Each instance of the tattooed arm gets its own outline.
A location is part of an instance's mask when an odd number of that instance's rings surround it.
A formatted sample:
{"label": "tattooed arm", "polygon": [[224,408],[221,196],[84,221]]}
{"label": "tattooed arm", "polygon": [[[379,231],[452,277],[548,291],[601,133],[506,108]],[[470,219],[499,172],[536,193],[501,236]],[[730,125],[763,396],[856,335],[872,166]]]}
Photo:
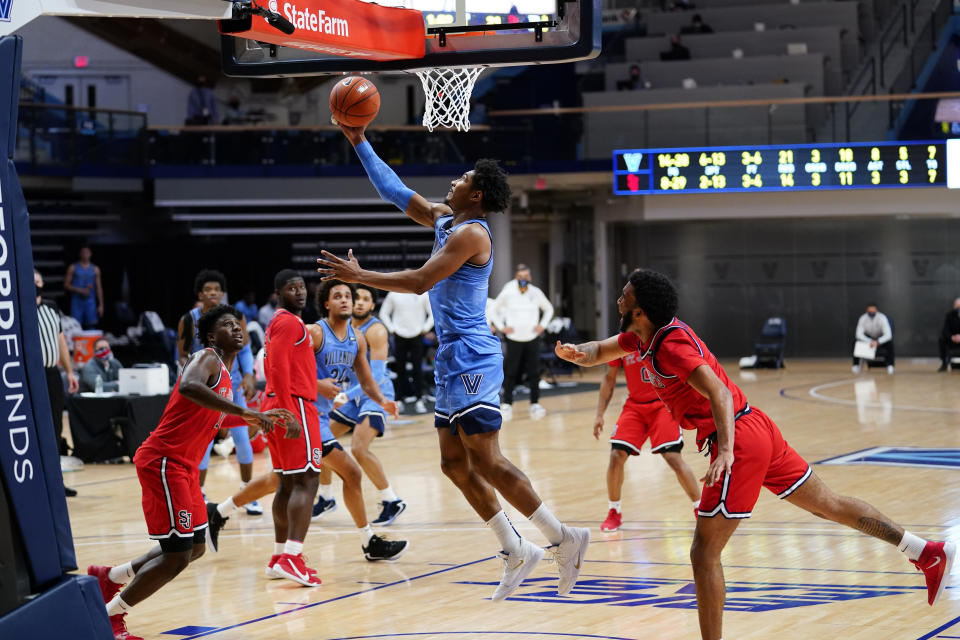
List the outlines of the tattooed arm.
{"label": "tattooed arm", "polygon": [[577,345],[568,343],[562,344],[558,341],[555,347],[555,354],[560,358],[579,365],[588,367],[606,363],[628,354],[632,352],[625,350],[619,345],[618,336],[613,336],[601,341],[593,341]]}

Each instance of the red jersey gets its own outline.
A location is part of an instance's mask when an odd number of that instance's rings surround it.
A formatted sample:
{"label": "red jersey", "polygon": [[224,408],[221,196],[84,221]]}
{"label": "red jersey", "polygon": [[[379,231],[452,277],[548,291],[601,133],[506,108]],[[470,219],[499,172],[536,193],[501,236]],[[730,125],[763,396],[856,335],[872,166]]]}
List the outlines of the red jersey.
{"label": "red jersey", "polygon": [[745,395],[729,378],[707,347],[686,324],[674,318],[671,322],[659,329],[647,346],[640,344],[638,336],[632,332],[620,333],[618,343],[624,350],[636,351],[646,374],[661,400],[684,429],[696,429],[698,445],[716,430],[709,399],[687,384],[688,377],[699,366],[708,365],[732,394],[735,415],[746,409],[747,403]]}
{"label": "red jersey", "polygon": [[314,402],[317,396],[316,361],[311,338],[302,319],[298,316],[285,309],[278,309],[268,326],[265,337],[264,369],[266,380],[265,394],[280,397],[284,403],[289,396],[296,396]]}
{"label": "red jersey", "polygon": [[[143,466],[159,458],[168,457],[196,470],[203,457],[207,447],[219,429],[225,414],[215,410],[203,407],[179,393],[179,376],[158,425],[136,451],[133,462],[139,466]],[[230,373],[221,360],[219,378],[211,388],[222,397],[229,399],[233,397],[233,391]]]}
{"label": "red jersey", "polygon": [[645,404],[659,400],[657,393],[651,383],[649,378],[645,376],[639,354],[632,353],[608,363],[612,367],[622,367],[627,381],[628,393],[627,403]]}

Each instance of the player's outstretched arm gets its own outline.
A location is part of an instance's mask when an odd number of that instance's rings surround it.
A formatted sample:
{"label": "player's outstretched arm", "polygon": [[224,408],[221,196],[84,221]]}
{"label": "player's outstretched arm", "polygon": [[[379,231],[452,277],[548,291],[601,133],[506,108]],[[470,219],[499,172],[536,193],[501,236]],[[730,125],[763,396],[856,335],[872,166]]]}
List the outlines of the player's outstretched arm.
{"label": "player's outstretched arm", "polygon": [[708,487],[720,480],[724,472],[730,473],[734,459],[733,449],[734,445],[734,411],[733,400],[731,392],[708,365],[703,364],[692,371],[687,379],[687,383],[710,401],[712,415],[717,429],[718,455],[710,465],[703,479]]}
{"label": "player's outstretched arm", "polygon": [[557,342],[555,346],[555,354],[560,358],[579,365],[588,367],[609,362],[630,353],[631,352],[623,349],[619,343],[618,336],[613,336],[601,341],[593,341],[577,345]]}
{"label": "player's outstretched arm", "polygon": [[438,215],[443,215],[450,212],[450,208],[443,204],[431,203],[405,185],[391,168],[379,158],[364,135],[365,127],[350,127],[337,123],[353,146],[370,179],[381,198],[395,205],[417,223],[432,228]]}
{"label": "player's outstretched arm", "polygon": [[394,400],[388,400],[383,394],[366,358],[367,347],[365,338],[358,331],[356,337],[358,345],[358,351],[353,364],[354,371],[356,372],[358,381],[364,393],[372,400],[387,411],[394,418],[399,418],[398,407]]}
{"label": "player's outstretched arm", "polygon": [[[462,226],[453,233],[442,248],[436,253],[419,269],[387,273],[381,273],[362,269],[350,249],[346,259],[339,258],[326,250],[322,251],[323,256],[317,260],[319,265],[318,272],[323,275],[323,280],[337,279],[346,282],[361,282],[378,288],[396,292],[421,294],[431,289],[433,285],[455,273],[462,265],[479,255],[489,251],[490,242],[488,233],[481,225],[471,224]],[[478,262],[486,262],[485,258]]]}

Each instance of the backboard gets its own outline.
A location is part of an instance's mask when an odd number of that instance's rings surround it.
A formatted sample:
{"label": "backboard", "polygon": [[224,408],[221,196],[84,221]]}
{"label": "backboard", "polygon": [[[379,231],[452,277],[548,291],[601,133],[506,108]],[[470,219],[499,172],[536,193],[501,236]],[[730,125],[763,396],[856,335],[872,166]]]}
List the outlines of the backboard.
{"label": "backboard", "polygon": [[[601,50],[601,0],[386,0],[375,4],[381,7],[400,7],[419,11],[423,20],[424,42],[423,55],[391,51],[380,59],[331,54],[329,48],[325,51],[313,51],[226,35],[220,38],[224,74],[231,76],[278,77],[354,73],[401,73],[436,67],[476,67],[521,65],[566,62],[596,57]],[[281,0],[270,0],[270,9],[296,22],[305,0]],[[221,23],[221,33],[230,33],[229,20]],[[361,4],[365,0],[341,0]]]}

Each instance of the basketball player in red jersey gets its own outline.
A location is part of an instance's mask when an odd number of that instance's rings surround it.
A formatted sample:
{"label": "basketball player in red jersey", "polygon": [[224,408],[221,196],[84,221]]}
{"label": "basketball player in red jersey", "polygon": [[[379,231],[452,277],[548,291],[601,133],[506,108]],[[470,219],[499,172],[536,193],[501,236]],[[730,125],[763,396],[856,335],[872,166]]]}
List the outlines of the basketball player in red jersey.
{"label": "basketball player in red jersey", "polygon": [[318,489],[318,474],[321,468],[322,444],[317,409],[314,403],[317,396],[316,362],[311,337],[301,317],[306,301],[307,291],[304,279],[293,270],[285,269],[276,274],[274,281],[280,304],[266,331],[264,364],[266,383],[262,408],[282,407],[292,411],[303,425],[302,435],[294,439],[282,437],[282,428],[267,435],[275,474],[280,477],[272,508],[275,533],[275,549],[267,568],[274,574],[306,586],[319,586],[321,581],[314,570],[306,566],[302,553],[303,543],[311,521],[313,501]]}
{"label": "basketball player in red jersey", "polygon": [[702,640],[722,640],[722,615],[726,595],[720,554],[741,520],[750,516],[762,487],[817,516],[843,524],[898,547],[926,578],[929,605],[934,605],[943,590],[957,550],[954,543],[927,541],[907,531],[864,501],[836,494],[813,473],[806,461],[785,442],[777,426],[760,410],[749,405],[743,392],[731,382],[716,359],[690,327],[676,319],[678,292],[664,275],[648,270],[633,271],[618,300],[622,333],[601,341],[577,345],[556,343],[556,354],[563,359],[588,367],[636,352],[662,401],[684,428],[696,430],[700,449],[709,448],[711,460],[706,476],[691,552]]}
{"label": "basketball player in red jersey", "polygon": [[[150,537],[159,541],[159,546],[135,560],[115,567],[90,566],[87,573],[98,578],[116,640],[143,640],[127,632],[124,618],[128,610],[154,593],[173,579],[204,552],[207,515],[198,478],[198,465],[226,415],[239,416],[249,425],[270,433],[276,425],[285,424],[288,434],[297,434],[299,426],[293,414],[283,408],[261,413],[242,408],[230,401],[233,395],[230,371],[234,358],[244,343],[241,316],[233,307],[220,305],[203,314],[197,322],[198,333],[206,347],[190,356],[175,386],[158,426],[138,449],[133,460],[142,489],[143,509]],[[119,593],[121,586],[129,580],[130,584]]]}
{"label": "basketball player in red jersey", "polygon": [[680,484],[692,502],[694,509],[698,508],[700,497],[700,488],[694,473],[682,458],[683,439],[680,426],[660,400],[654,388],[645,376],[637,354],[630,354],[610,362],[602,382],[593,432],[594,437],[598,440],[604,424],[604,414],[612,397],[619,369],[624,370],[628,388],[628,396],[610,438],[611,448],[607,474],[609,508],[607,516],[601,526],[601,531],[616,531],[622,524],[621,492],[624,479],[624,466],[628,456],[639,455],[643,444],[649,437],[652,453],[659,454],[675,473]]}

